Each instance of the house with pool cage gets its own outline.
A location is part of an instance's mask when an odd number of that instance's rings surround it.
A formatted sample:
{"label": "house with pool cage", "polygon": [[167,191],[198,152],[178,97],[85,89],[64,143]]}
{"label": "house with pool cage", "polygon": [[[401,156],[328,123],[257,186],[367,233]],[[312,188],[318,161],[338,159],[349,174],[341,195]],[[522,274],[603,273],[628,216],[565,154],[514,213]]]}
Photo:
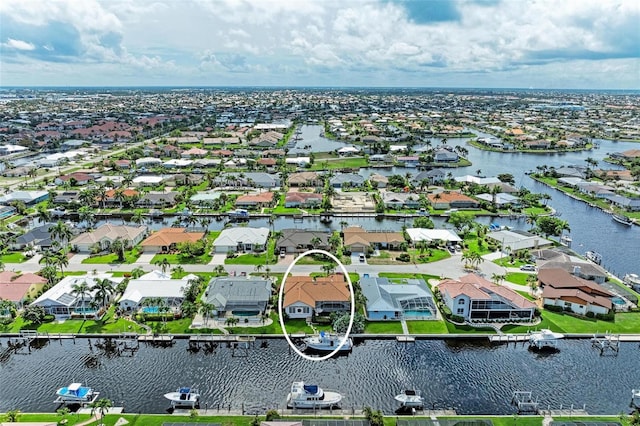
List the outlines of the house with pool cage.
{"label": "house with pool cage", "polygon": [[421,279],[392,279],[380,277],[363,277],[360,281],[362,292],[367,301],[365,311],[367,320],[374,321],[413,319],[438,320],[438,314],[432,293],[425,281]]}

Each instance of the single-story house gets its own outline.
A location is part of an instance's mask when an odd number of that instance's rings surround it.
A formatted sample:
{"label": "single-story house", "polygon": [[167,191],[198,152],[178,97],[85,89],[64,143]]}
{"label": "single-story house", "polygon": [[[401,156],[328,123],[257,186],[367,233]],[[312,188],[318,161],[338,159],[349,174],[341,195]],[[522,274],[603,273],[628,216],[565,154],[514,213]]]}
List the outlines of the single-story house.
{"label": "single-story house", "polygon": [[264,313],[271,295],[271,283],[269,280],[250,277],[216,277],[211,279],[202,297],[202,302],[213,305],[216,311],[215,315],[222,318],[230,315],[255,316]]}
{"label": "single-story house", "polygon": [[193,243],[201,240],[204,236],[204,232],[187,232],[186,228],[169,227],[167,228],[163,228],[153,233],[140,243],[143,252],[148,253],[161,253],[176,249],[180,243],[189,242]]}
{"label": "single-story house", "polygon": [[447,174],[441,169],[433,169],[431,170],[423,171],[414,176],[411,180],[414,186],[419,187],[421,186],[423,181],[426,181],[430,185],[438,184],[443,182]]}
{"label": "single-story house", "polygon": [[386,208],[397,209],[418,209],[420,206],[420,198],[419,194],[412,193],[398,192],[388,192],[386,191],[381,193],[382,199]]}
{"label": "single-story house", "polygon": [[143,175],[141,176],[137,176],[132,180],[132,184],[139,187],[144,186],[155,186],[161,184],[165,178],[161,176],[151,175]]}
{"label": "single-story house", "polygon": [[252,194],[242,195],[237,198],[235,202],[235,206],[239,208],[252,209],[257,209],[262,208],[269,207],[273,206],[276,201],[275,197],[273,192],[261,192]]}
{"label": "single-story house", "polygon": [[80,253],[90,253],[97,244],[101,250],[107,250],[116,239],[120,239],[124,242],[128,243],[129,247],[133,247],[140,243],[147,234],[147,227],[143,226],[131,227],[133,226],[115,225],[107,223],[102,225],[95,230],[90,232],[86,232],[79,235],[70,241],[70,244],[74,250]]}
{"label": "single-story house", "polygon": [[365,253],[377,249],[397,250],[405,240],[402,232],[369,232],[358,226],[352,226],[344,229],[343,233],[344,243],[344,247],[348,250],[354,253]]}
{"label": "single-story house", "polygon": [[157,191],[151,191],[146,193],[142,194],[136,203],[136,207],[137,206],[148,208],[152,207],[159,208],[166,208],[171,207],[176,205],[176,197],[179,193],[176,191],[161,192]]}
{"label": "single-story house", "polygon": [[479,202],[461,193],[452,191],[443,191],[443,192],[427,194],[427,198],[434,209],[470,208],[479,208]]}
{"label": "single-story house", "polygon": [[360,175],[352,173],[343,173],[333,176],[330,180],[330,185],[335,188],[357,188],[362,187],[365,183],[365,178]]}
{"label": "single-story house", "polygon": [[229,228],[222,230],[220,234],[213,243],[215,253],[242,252],[261,251],[265,250],[269,233],[269,229],[265,227],[258,228],[246,227],[238,227],[234,228]]}
{"label": "single-story house", "polygon": [[463,240],[454,231],[447,229],[438,229],[416,228],[407,228],[406,231],[410,239],[413,244],[423,241],[427,242],[440,241],[447,243],[456,243]]}
{"label": "single-story house", "polygon": [[612,301],[613,294],[593,281],[583,279],[570,273],[563,269],[559,268],[547,268],[538,271],[538,275],[539,285],[542,290],[543,304],[548,305],[559,306],[578,314],[585,315],[589,312],[596,314],[605,314],[609,312],[613,306]]}
{"label": "single-story house", "polygon": [[[190,274],[180,279],[171,279],[171,276],[156,270],[143,275],[139,278],[130,280],[124,293],[118,302],[119,308],[126,312],[137,311],[142,308],[143,310],[147,309],[148,313],[158,313],[158,299],[174,313],[178,312],[184,299],[184,290],[189,284],[190,280],[197,278],[194,274]],[[155,303],[150,304],[151,300]]]}
{"label": "single-story house", "polygon": [[86,185],[94,181],[94,176],[87,173],[77,172],[72,173],[56,177],[53,182],[57,185],[63,185],[67,183],[74,186],[81,186]]}
{"label": "single-story house", "polygon": [[114,288],[125,278],[121,277],[115,277],[109,273],[101,273],[99,274],[89,274],[82,276],[67,276],[36,299],[31,305],[42,306],[47,314],[53,315],[58,319],[66,319],[75,315],[79,316],[96,317],[98,310],[95,305],[101,305],[96,299],[96,290],[89,290],[84,296],[75,290],[84,283],[91,289],[95,285],[98,280],[106,279],[113,283]]}
{"label": "single-story house", "polygon": [[499,286],[475,274],[468,274],[456,280],[448,279],[441,281],[437,286],[444,302],[453,314],[462,317],[466,320],[480,320],[493,321],[497,319],[506,319],[522,321],[529,321],[533,319],[536,305],[515,291],[505,286]]}
{"label": "single-story house", "polygon": [[322,202],[323,198],[323,194],[321,193],[306,192],[288,191],[285,197],[285,207],[292,208],[302,207],[305,208],[313,208],[319,206]]}
{"label": "single-story house", "polygon": [[350,310],[351,300],[350,291],[343,275],[336,274],[325,277],[291,276],[287,278],[285,282],[283,308],[284,312],[291,318],[311,318],[315,315],[327,315],[333,312],[346,312]]}
{"label": "single-story house", "polygon": [[25,273],[20,275],[12,271],[2,271],[0,274],[0,300],[8,300],[16,304],[18,309],[22,308],[25,302],[34,299],[39,291],[41,291],[47,282],[45,278],[32,273]]}
{"label": "single-story house", "polygon": [[365,315],[369,321],[411,319],[439,319],[432,293],[425,281],[421,279],[393,279],[378,277],[363,277],[360,281],[362,292],[366,298]]}
{"label": "single-story house", "polygon": [[312,188],[320,187],[324,184],[320,176],[317,172],[305,171],[290,174],[288,178],[288,182],[290,187],[314,187]]}
{"label": "single-story house", "polygon": [[525,231],[513,230],[501,230],[487,233],[486,238],[492,240],[496,243],[501,245],[503,252],[508,246],[512,252],[525,249],[532,250],[552,246],[553,242],[538,235],[532,234]]}
{"label": "single-story house", "polygon": [[281,232],[282,235],[276,243],[276,252],[280,254],[283,250],[287,253],[300,253],[314,248],[318,249],[329,250],[329,245],[328,241],[331,236],[331,233],[319,231],[296,229],[283,229]]}
{"label": "single-story house", "polygon": [[507,193],[498,193],[494,195],[489,193],[484,193],[476,195],[477,198],[488,202],[495,205],[498,208],[504,208],[509,206],[514,207],[520,207],[520,198]]}
{"label": "single-story house", "polygon": [[0,204],[7,205],[14,201],[19,201],[23,202],[27,206],[36,204],[49,198],[49,192],[36,190],[37,191],[12,191],[11,193],[0,196]]}

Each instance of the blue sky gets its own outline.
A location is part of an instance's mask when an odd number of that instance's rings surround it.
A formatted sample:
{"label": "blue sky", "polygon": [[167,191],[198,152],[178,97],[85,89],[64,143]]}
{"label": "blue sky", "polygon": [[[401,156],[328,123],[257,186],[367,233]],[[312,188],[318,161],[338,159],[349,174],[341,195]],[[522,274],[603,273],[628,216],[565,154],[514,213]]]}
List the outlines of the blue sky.
{"label": "blue sky", "polygon": [[173,0],[1,0],[0,5],[0,85],[81,86],[85,85],[328,86],[495,87],[616,89],[640,89],[640,1],[605,0]]}

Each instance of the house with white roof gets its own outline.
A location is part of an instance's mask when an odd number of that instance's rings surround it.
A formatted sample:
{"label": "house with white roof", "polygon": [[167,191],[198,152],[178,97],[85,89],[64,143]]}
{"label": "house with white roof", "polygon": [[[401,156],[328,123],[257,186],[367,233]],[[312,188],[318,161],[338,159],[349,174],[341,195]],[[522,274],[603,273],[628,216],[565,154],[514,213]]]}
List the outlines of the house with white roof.
{"label": "house with white roof", "polygon": [[463,240],[454,231],[446,229],[437,229],[415,228],[407,228],[406,231],[412,243],[423,241],[430,242],[437,241],[441,241],[449,243],[456,243]]}
{"label": "house with white roof", "polygon": [[552,246],[553,242],[538,235],[532,234],[525,231],[513,230],[501,230],[499,231],[491,232],[487,233],[486,238],[492,240],[501,245],[503,251],[508,247],[511,251],[526,250],[532,250]]}
{"label": "house with white roof", "polygon": [[139,176],[135,177],[132,181],[132,185],[137,186],[153,186],[158,185],[164,181],[164,177],[160,176],[148,175]]}
{"label": "house with white roof", "polygon": [[47,200],[49,197],[48,191],[14,191],[10,193],[0,196],[0,204],[8,205],[10,203],[14,201],[19,201],[23,202],[27,206],[39,203],[39,202]]}
{"label": "house with white roof", "polygon": [[141,226],[134,227],[128,226],[121,226],[108,223],[102,225],[95,230],[90,232],[86,232],[79,235],[69,242],[76,252],[87,253],[91,252],[93,247],[100,246],[101,250],[107,250],[116,239],[120,239],[124,242],[128,243],[129,247],[134,247],[143,240],[147,233],[147,226]]}
{"label": "house with white roof", "polygon": [[158,158],[152,157],[142,157],[144,158],[140,158],[135,161],[137,167],[138,167],[154,166],[162,164],[162,160]]}
{"label": "house with white roof", "polygon": [[425,281],[421,279],[398,279],[394,280],[380,277],[365,277],[360,280],[361,291],[366,298],[365,314],[367,319],[372,321],[387,320],[416,319],[438,319],[438,312],[431,291]]}
{"label": "house with white roof", "polygon": [[197,276],[190,274],[180,279],[172,279],[170,275],[155,270],[136,279],[131,279],[128,284],[126,290],[118,302],[120,310],[127,312],[134,312],[141,309],[147,313],[158,313],[157,301],[160,300],[175,313],[179,312],[180,307],[184,299],[184,289],[189,285],[189,281],[193,279],[197,279]]}
{"label": "house with white roof", "polygon": [[114,287],[118,284],[123,281],[124,277],[115,277],[110,273],[101,273],[99,274],[89,274],[82,276],[67,276],[31,303],[32,306],[40,306],[44,308],[46,313],[53,315],[58,319],[67,319],[73,316],[96,316],[99,309],[99,305],[96,300],[96,290],[89,290],[84,296],[73,290],[84,283],[91,289],[99,280],[106,279],[112,283]]}
{"label": "house with white roof", "polygon": [[246,227],[238,227],[234,228],[228,228],[223,230],[213,243],[215,253],[242,252],[260,251],[265,250],[269,234],[269,229],[265,227],[258,228]]}

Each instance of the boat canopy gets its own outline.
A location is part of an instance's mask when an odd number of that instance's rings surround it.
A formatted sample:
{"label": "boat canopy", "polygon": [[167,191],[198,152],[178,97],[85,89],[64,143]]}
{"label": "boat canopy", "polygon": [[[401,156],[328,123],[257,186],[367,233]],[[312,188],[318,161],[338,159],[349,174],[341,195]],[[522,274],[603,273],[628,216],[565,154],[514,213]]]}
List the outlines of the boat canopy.
{"label": "boat canopy", "polygon": [[314,394],[318,392],[318,386],[316,385],[304,385],[304,389],[306,392]]}
{"label": "boat canopy", "polygon": [[68,386],[68,390],[72,392],[77,392],[81,387],[81,383],[73,383]]}
{"label": "boat canopy", "polygon": [[191,389],[188,387],[182,387],[179,389],[179,393],[183,394],[187,394],[190,393]]}

